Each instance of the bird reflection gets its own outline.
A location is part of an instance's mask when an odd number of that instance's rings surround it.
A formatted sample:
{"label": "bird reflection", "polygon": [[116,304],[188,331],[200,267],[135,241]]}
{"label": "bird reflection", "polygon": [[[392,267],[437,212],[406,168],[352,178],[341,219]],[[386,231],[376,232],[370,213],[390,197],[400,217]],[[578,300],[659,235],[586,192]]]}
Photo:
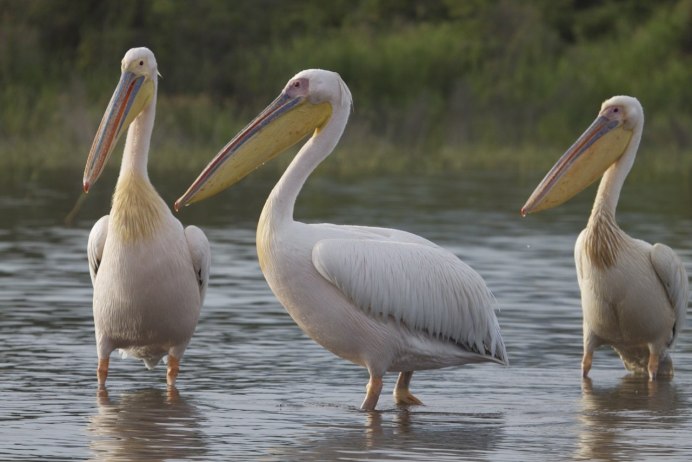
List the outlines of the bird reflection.
{"label": "bird reflection", "polygon": [[[582,384],[581,414],[579,418],[581,426],[577,458],[597,460],[631,460],[642,456],[641,451],[645,448],[638,448],[638,434],[653,430],[662,431],[676,428],[683,419],[679,411],[686,408],[683,397],[679,395],[674,383],[670,380],[649,381],[647,376],[628,375],[622,378],[619,384],[614,387],[594,388],[591,379],[583,379]],[[656,449],[658,455],[666,452],[666,442],[661,439],[661,448],[653,448],[647,446],[646,450]]]}
{"label": "bird reflection", "polygon": [[485,414],[430,412],[402,408],[393,410],[382,411],[358,412],[354,420],[352,414],[342,416],[344,421],[333,420],[314,425],[324,430],[313,433],[295,441],[297,445],[278,448],[273,453],[281,460],[299,460],[304,461],[372,458],[386,460],[399,457],[405,453],[415,460],[429,460],[443,453],[447,457],[477,460],[483,460],[501,442],[504,426],[504,415],[495,413]]}
{"label": "bird reflection", "polygon": [[382,425],[382,413],[378,411],[370,411],[365,414],[366,419],[364,425],[364,440],[363,438],[364,447],[369,449],[377,445],[377,441],[381,439],[383,434]]}
{"label": "bird reflection", "polygon": [[105,389],[99,390],[97,395],[98,413],[92,416],[88,428],[91,438],[92,460],[104,461],[115,460],[136,460],[159,461],[174,459],[180,460],[204,455],[206,451],[204,435],[200,428],[200,415],[194,406],[186,402],[176,388],[172,387],[165,391],[157,389],[144,389],[122,394],[118,400],[111,399]]}

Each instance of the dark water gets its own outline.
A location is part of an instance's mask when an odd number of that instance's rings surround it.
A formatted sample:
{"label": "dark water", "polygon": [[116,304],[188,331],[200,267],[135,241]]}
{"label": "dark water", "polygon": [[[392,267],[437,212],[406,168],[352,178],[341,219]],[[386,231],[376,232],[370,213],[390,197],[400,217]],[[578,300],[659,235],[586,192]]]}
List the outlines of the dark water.
{"label": "dark water", "polygon": [[[674,355],[677,375],[673,380],[653,383],[627,375],[615,355],[608,348],[597,351],[589,382],[580,379],[581,313],[571,249],[589,211],[593,190],[557,210],[522,219],[517,212],[541,175],[523,181],[512,175],[468,172],[458,177],[311,179],[300,199],[295,215],[304,221],[391,226],[418,233],[454,251],[483,275],[501,305],[499,317],[512,366],[482,365],[415,373],[411,388],[427,405],[406,409],[394,407],[390,393],[396,376],[386,376],[378,413],[360,412],[367,372],[324,351],[297,328],[270,292],[255,261],[254,232],[257,217],[274,179],[273,175],[255,176],[213,200],[190,207],[181,214],[182,222],[202,225],[211,242],[213,255],[212,277],[200,323],[183,362],[176,395],[165,391],[165,367],[147,371],[139,362],[112,357],[108,396],[97,396],[90,285],[85,248],[90,226],[106,211],[113,182],[106,178],[96,186],[71,228],[62,221],[78,196],[80,176],[6,190],[0,200],[0,413],[0,460],[269,460],[651,460],[690,460],[692,453],[692,333],[683,332]],[[627,182],[618,213],[622,228],[641,239],[664,242],[676,249],[692,273],[692,212],[689,183],[675,180],[656,183]],[[170,204],[190,179],[154,178]]]}

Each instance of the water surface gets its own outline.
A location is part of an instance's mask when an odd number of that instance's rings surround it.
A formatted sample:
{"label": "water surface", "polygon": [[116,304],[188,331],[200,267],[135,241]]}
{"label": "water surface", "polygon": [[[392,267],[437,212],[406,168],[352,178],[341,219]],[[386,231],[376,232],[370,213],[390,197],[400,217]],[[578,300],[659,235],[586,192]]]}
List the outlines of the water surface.
{"label": "water surface", "polygon": [[[114,182],[105,178],[94,189],[71,227],[62,222],[79,194],[79,173],[72,183],[61,177],[46,185],[30,184],[4,192],[0,204],[0,279],[0,459],[23,460],[269,460],[646,460],[656,457],[680,461],[692,458],[692,343],[689,332],[683,332],[674,355],[677,377],[653,383],[627,375],[615,354],[605,347],[596,353],[590,382],[580,380],[581,316],[572,252],[576,237],[586,220],[594,191],[587,192],[562,208],[521,219],[517,211],[540,178],[520,179],[513,175],[468,172],[460,176],[337,179],[321,177],[310,179],[296,209],[296,217],[307,221],[396,227],[420,234],[452,250],[482,274],[502,308],[498,314],[512,366],[488,364],[415,373],[411,388],[426,406],[396,408],[390,394],[396,375],[387,375],[378,413],[358,411],[368,377],[366,370],[331,355],[304,335],[270,293],[256,262],[254,231],[258,215],[275,176],[257,175],[214,199],[189,207],[180,216],[184,223],[202,226],[213,249],[212,277],[199,325],[184,359],[176,393],[166,392],[164,367],[147,372],[140,362],[112,357],[107,395],[98,396],[95,377],[96,358],[91,311],[91,290],[85,251],[90,226],[106,211]],[[673,246],[692,272],[692,215],[689,184],[679,181],[625,185],[618,214],[620,225],[633,236]],[[191,180],[154,178],[169,204]]]}

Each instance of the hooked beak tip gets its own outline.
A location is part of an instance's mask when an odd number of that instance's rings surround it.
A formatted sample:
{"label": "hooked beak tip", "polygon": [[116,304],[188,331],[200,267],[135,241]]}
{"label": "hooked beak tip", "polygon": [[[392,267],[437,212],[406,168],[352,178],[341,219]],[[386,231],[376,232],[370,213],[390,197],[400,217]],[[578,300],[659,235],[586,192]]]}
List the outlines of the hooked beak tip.
{"label": "hooked beak tip", "polygon": [[179,213],[181,206],[180,200],[176,200],[176,202],[174,204],[174,210]]}
{"label": "hooked beak tip", "polygon": [[88,181],[84,181],[83,184],[83,189],[84,193],[88,193],[91,185],[90,184]]}

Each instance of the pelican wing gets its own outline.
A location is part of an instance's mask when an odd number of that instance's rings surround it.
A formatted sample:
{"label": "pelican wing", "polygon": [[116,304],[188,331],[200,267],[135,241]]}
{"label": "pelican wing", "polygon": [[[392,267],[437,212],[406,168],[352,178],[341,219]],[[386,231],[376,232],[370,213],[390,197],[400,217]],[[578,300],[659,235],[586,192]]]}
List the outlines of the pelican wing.
{"label": "pelican wing", "polygon": [[312,260],[319,273],[334,285],[357,307],[373,317],[394,319],[415,331],[457,343],[469,351],[492,357],[502,362],[507,363],[505,348],[494,312],[495,300],[481,276],[451,253],[441,248],[417,243],[354,239],[326,239],[318,242],[313,249]]}
{"label": "pelican wing", "polygon": [[440,249],[438,245],[420,236],[406,231],[396,229],[379,227],[350,225],[338,225],[321,223],[313,226],[318,226],[322,229],[331,231],[335,233],[342,233],[346,229],[354,238],[365,239],[384,240],[393,242],[417,244]]}
{"label": "pelican wing", "polygon": [[211,255],[210,246],[207,238],[203,231],[199,228],[193,225],[185,227],[185,234],[186,238],[192,258],[194,270],[197,277],[200,289],[201,301],[203,302],[208,284],[210,272]]}
{"label": "pelican wing", "polygon": [[93,226],[88,239],[87,249],[89,268],[92,283],[92,287],[94,285],[96,276],[100,265],[107,235],[108,230],[109,216],[105,215],[98,220]]}
{"label": "pelican wing", "polygon": [[676,320],[671,345],[675,340],[680,331],[683,329],[686,321],[686,312],[689,294],[688,279],[684,266],[682,262],[671,248],[663,244],[657,243],[652,247],[651,254],[651,260],[655,271],[664,286],[671,304],[675,311]]}

